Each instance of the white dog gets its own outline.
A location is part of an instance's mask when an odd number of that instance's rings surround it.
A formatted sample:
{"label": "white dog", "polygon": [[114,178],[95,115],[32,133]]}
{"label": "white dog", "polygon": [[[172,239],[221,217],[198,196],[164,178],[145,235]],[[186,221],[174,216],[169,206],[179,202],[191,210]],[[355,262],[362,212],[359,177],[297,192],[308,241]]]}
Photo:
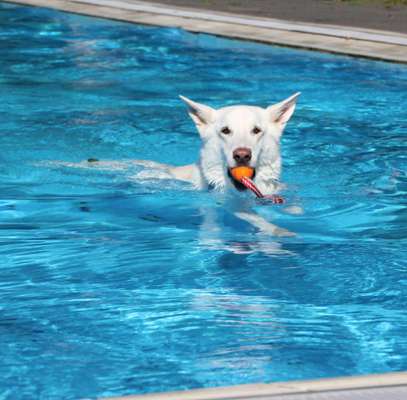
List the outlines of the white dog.
{"label": "white dog", "polygon": [[156,170],[160,170],[161,176],[189,182],[197,189],[203,189],[212,188],[216,190],[223,190],[234,189],[245,190],[244,186],[231,177],[230,170],[236,166],[247,165],[255,170],[254,182],[263,194],[272,194],[276,193],[281,170],[280,139],[285,126],[292,115],[296,105],[296,101],[300,93],[297,93],[287,99],[277,104],[264,108],[240,105],[221,108],[217,110],[205,105],[197,103],[185,97],[179,96],[187,104],[189,113],[196,126],[202,140],[202,146],[199,159],[197,163],[179,167],[139,160],[134,162]]}
{"label": "white dog", "polygon": [[[255,171],[253,181],[263,194],[272,195],[278,192],[281,168],[280,139],[284,129],[295,109],[297,99],[300,93],[296,93],[282,102],[263,108],[252,106],[239,105],[215,109],[180,96],[188,107],[188,112],[195,124],[202,140],[202,145],[199,159],[196,163],[178,167],[145,160],[134,160],[130,162],[116,162],[92,160],[79,163],[58,163],[62,165],[72,167],[94,167],[102,169],[125,169],[134,164],[143,166],[144,170],[138,173],[136,178],[153,178],[174,179],[189,182],[197,189],[201,190],[211,188],[218,191],[235,190],[245,190],[244,186],[232,178],[230,170],[237,166],[249,166]],[[253,212],[235,212],[236,216],[256,226],[263,232],[275,235],[292,235],[292,233],[273,224]],[[293,209],[293,213],[299,212]]]}

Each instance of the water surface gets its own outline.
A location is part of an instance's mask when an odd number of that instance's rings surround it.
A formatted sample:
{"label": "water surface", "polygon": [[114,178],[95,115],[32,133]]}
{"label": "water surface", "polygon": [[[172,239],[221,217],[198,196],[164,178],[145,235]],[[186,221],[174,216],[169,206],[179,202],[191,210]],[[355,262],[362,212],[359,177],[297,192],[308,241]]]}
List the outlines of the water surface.
{"label": "water surface", "polygon": [[[406,189],[407,70],[405,66],[190,34],[181,30],[140,26],[0,3],[0,329],[0,399],[70,399],[227,385],[407,370]],[[196,161],[201,142],[177,95],[182,94],[215,107],[239,103],[263,106],[282,100],[298,90],[304,94],[282,140],[287,202],[304,207],[303,216],[291,216],[278,207],[259,205],[250,194],[233,199],[212,193],[192,191],[187,185],[130,179],[136,170],[120,171],[84,170],[51,166],[50,161],[76,162],[92,157],[113,160],[143,158],[180,165]],[[295,238],[271,238],[236,217],[230,211],[253,206],[263,217],[298,234]]]}

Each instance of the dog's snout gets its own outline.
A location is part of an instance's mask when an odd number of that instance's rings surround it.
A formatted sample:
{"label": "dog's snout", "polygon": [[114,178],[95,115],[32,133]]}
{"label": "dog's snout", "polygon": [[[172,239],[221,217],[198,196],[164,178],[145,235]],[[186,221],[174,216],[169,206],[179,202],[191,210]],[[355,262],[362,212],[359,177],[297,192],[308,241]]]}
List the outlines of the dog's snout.
{"label": "dog's snout", "polygon": [[233,157],[237,164],[240,165],[246,165],[250,162],[252,155],[252,153],[250,149],[248,148],[238,148],[233,151]]}

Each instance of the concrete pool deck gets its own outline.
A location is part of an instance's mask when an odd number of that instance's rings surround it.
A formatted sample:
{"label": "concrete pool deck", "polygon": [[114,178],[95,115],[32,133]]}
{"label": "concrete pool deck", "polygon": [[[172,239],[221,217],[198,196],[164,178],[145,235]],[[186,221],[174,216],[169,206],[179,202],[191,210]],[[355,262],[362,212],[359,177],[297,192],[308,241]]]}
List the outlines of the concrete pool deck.
{"label": "concrete pool deck", "polygon": [[335,53],[403,63],[407,63],[407,34],[361,28],[289,21],[240,15],[223,12],[204,10],[132,0],[9,0],[9,2],[27,5],[47,7],[87,15],[151,25],[182,28],[190,32],[203,33],[280,45]]}
{"label": "concrete pool deck", "polygon": [[266,384],[251,384],[228,387],[203,389],[142,395],[107,398],[103,400],[354,400],[407,400],[407,372],[401,372],[351,377],[305,381],[295,381]]}

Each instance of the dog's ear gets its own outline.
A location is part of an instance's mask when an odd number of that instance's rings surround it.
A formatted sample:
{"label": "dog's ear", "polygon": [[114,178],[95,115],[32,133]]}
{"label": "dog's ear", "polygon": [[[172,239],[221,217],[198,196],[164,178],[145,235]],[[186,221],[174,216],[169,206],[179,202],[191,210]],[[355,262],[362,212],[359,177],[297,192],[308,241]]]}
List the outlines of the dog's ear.
{"label": "dog's ear", "polygon": [[283,130],[288,121],[291,117],[295,109],[296,103],[298,96],[302,93],[298,92],[285,100],[276,104],[272,105],[267,108],[268,113],[272,122],[276,124]]}
{"label": "dog's ear", "polygon": [[179,97],[185,102],[188,107],[188,112],[190,116],[195,123],[200,133],[202,128],[203,129],[209,124],[214,121],[215,114],[216,110],[208,106],[193,101],[185,97],[180,95]]}

